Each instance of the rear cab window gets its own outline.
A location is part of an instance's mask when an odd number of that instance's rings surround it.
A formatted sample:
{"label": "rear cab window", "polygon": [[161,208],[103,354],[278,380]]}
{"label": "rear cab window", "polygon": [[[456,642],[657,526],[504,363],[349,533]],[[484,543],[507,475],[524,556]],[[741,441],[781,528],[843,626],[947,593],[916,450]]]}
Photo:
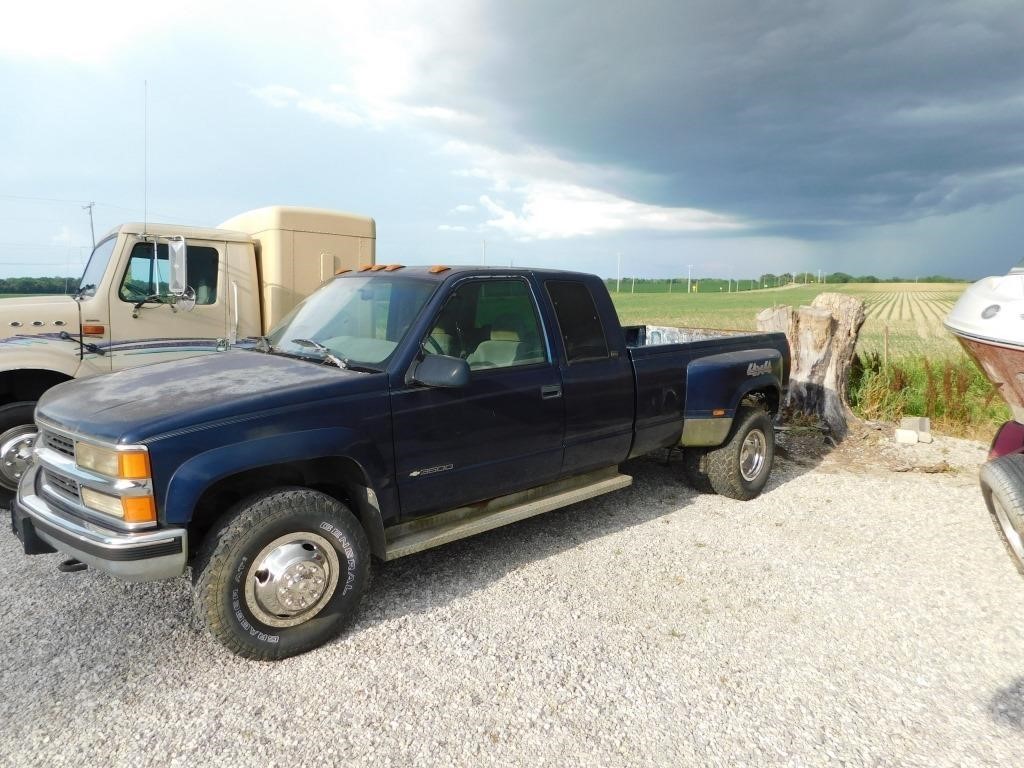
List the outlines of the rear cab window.
{"label": "rear cab window", "polygon": [[546,282],[545,286],[554,308],[568,364],[606,359],[610,357],[608,342],[594,299],[588,287],[581,281],[555,280]]}

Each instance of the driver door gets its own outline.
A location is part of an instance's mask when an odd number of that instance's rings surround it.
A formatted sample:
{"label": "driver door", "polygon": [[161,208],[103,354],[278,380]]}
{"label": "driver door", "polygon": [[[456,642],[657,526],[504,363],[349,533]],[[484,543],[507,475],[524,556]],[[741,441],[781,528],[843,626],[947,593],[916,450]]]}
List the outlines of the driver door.
{"label": "driver door", "polygon": [[519,277],[470,278],[458,286],[422,342],[422,355],[441,354],[466,358],[472,373],[466,387],[453,389],[423,387],[411,384],[392,393],[393,427],[402,518],[416,517],[526,489],[554,480],[561,472],[565,418],[559,369],[553,362],[530,283]]}
{"label": "driver door", "polygon": [[153,294],[167,296],[169,271],[167,244],[158,243],[155,256],[153,242],[136,241],[110,295],[110,361],[114,371],[144,364],[162,362],[216,351],[218,339],[228,336],[228,295],[225,265],[226,243],[190,240],[187,244],[188,262],[187,284],[197,293],[195,307],[190,311],[163,303],[144,303],[136,308],[137,303]]}

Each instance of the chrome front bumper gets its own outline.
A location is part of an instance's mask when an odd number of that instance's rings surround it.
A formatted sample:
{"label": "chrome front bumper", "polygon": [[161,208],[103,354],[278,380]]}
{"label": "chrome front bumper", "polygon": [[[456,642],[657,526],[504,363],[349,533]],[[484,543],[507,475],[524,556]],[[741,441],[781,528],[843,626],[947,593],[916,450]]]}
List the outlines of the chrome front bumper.
{"label": "chrome front bumper", "polygon": [[12,514],[30,522],[38,537],[58,550],[95,568],[129,581],[152,581],[175,577],[183,574],[187,561],[187,531],[182,528],[166,528],[141,531],[116,531],[70,514],[50,504],[36,492],[36,476],[40,469],[38,465],[29,469],[21,483]]}

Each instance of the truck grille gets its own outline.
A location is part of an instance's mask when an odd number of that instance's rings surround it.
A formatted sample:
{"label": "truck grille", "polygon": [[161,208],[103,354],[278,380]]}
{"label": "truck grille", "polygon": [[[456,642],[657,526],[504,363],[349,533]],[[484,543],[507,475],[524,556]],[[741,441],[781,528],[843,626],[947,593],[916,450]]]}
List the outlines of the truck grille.
{"label": "truck grille", "polygon": [[75,501],[80,501],[80,493],[78,483],[71,479],[44,469],[44,479],[46,483],[59,490]]}
{"label": "truck grille", "polygon": [[46,432],[44,435],[44,442],[45,446],[57,452],[70,457],[74,457],[74,442],[70,438],[54,433]]}

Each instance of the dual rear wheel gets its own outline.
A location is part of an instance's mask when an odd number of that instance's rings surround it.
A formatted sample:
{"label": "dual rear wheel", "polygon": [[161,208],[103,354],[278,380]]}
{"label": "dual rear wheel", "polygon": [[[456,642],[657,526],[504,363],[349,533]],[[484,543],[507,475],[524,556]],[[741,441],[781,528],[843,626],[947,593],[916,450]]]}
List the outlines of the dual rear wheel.
{"label": "dual rear wheel", "polygon": [[770,475],[774,457],[774,431],[770,414],[759,408],[741,407],[737,412],[729,439],[723,445],[716,448],[685,448],[683,460],[684,473],[689,483],[698,491],[717,494],[740,500],[751,500],[761,493]]}

